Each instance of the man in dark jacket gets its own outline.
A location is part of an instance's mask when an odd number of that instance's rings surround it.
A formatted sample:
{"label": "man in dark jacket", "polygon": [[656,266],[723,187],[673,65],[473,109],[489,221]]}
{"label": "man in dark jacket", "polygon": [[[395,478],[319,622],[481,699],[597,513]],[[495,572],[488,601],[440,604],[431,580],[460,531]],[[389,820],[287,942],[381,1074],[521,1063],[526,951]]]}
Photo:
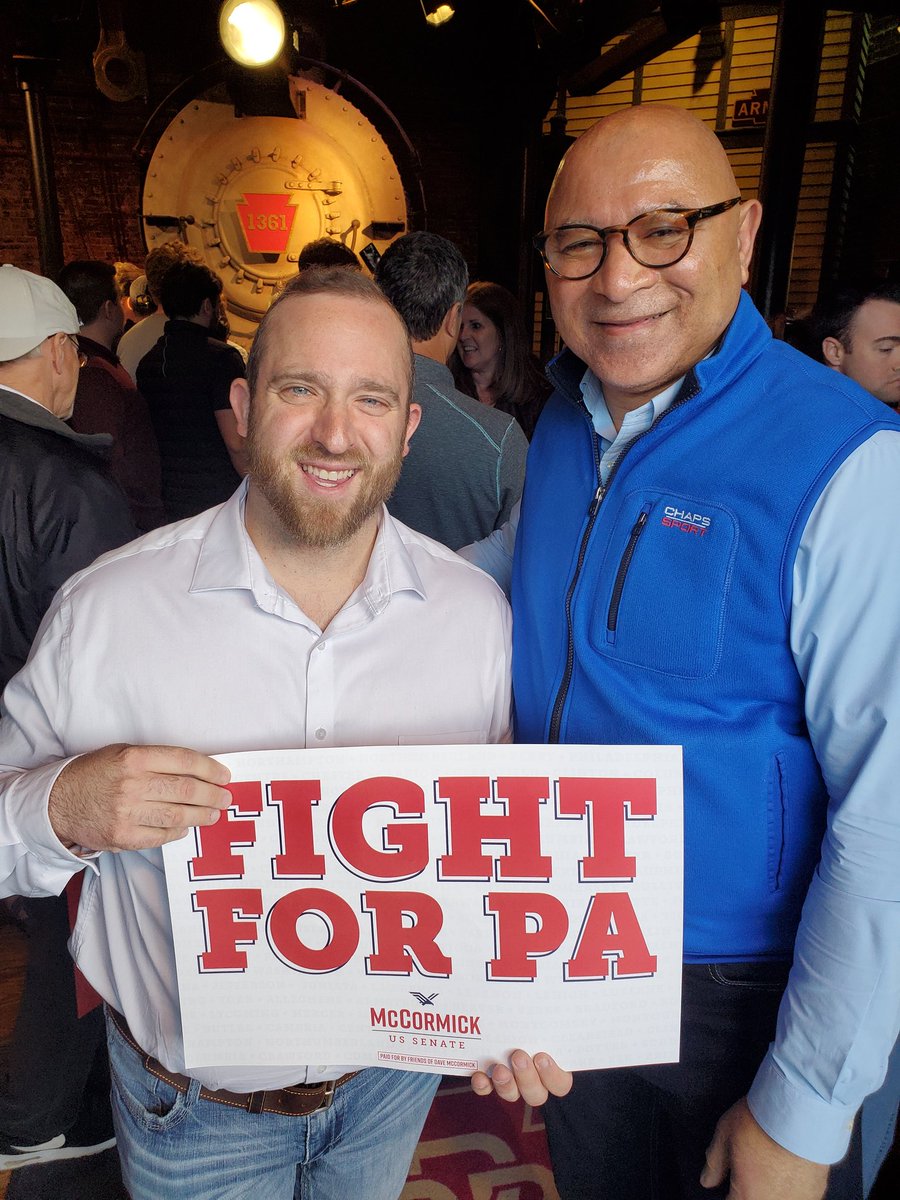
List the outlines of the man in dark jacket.
{"label": "man in dark jacket", "polygon": [[[76,340],[79,324],[75,309],[53,282],[7,264],[0,268],[0,550],[5,569],[0,580],[0,686],[4,687],[25,661],[37,628],[59,585],[98,556],[135,536],[125,498],[108,476],[102,462],[111,438],[76,434],[65,422],[72,412],[82,354]],[[0,1170],[93,1153],[113,1143],[108,1103],[99,1102],[100,1113],[82,1111],[88,1076],[105,1071],[105,1041],[100,1008],[77,1018],[73,966],[66,947],[68,928],[65,897],[27,900],[29,956],[24,995],[0,1085]]]}
{"label": "man in dark jacket", "polygon": [[115,269],[111,264],[95,260],[78,260],[66,264],[59,276],[58,285],[75,307],[81,326],[78,336],[79,349],[87,355],[87,361],[79,374],[74,411],[69,425],[76,431],[84,434],[105,433],[112,437],[109,467],[111,476],[125,493],[135,525],[142,533],[166,523],[161,497],[159,451],[146,403],[114,351],[124,324],[124,315],[117,290]]}
{"label": "man in dark jacket", "polygon": [[184,261],[173,266],[164,278],[160,298],[168,319],[162,337],[140,362],[137,374],[138,388],[147,401],[160,449],[163,501],[169,521],[187,518],[228,499],[244,475],[243,440],[238,434],[229,398],[231,383],[245,374],[239,351],[210,335],[217,318],[223,285],[208,267]]}

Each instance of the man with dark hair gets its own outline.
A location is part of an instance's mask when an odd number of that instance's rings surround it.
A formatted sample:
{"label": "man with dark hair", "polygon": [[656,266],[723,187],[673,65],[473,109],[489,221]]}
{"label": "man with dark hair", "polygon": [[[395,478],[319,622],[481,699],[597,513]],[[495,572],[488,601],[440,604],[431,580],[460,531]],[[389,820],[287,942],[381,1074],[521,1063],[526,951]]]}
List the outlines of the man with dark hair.
{"label": "man with dark hair", "polygon": [[[510,720],[508,607],[495,584],[450,551],[393,520],[384,507],[420,414],[410,401],[412,366],[408,336],[400,318],[371,280],[342,268],[302,272],[275,301],[261,322],[248,381],[234,380],[232,398],[240,432],[247,437],[249,477],[227,504],[142,539],[125,554],[112,554],[61,589],[28,665],[8,691],[0,735],[0,797],[0,886],[50,892],[82,870],[86,878],[74,939],[80,965],[107,1002],[115,1120],[125,1183],[132,1200],[288,1200],[302,1194],[329,1200],[397,1200],[438,1076],[344,1064],[271,1066],[211,1064],[187,1074],[161,846],[198,825],[213,824],[230,802],[227,770],[208,754],[232,750],[503,741]],[[321,1012],[310,977],[310,1013]]]}
{"label": "man with dark hair", "polygon": [[[0,532],[0,688],[4,688],[25,663],[33,639],[55,593],[71,574],[135,536],[124,497],[108,476],[102,460],[110,439],[77,434],[66,424],[75,397],[81,353],[76,340],[79,324],[76,310],[54,282],[7,264],[0,270],[0,490],[3,499]],[[113,1144],[102,1015],[98,1009],[78,1018],[73,964],[67,948],[69,928],[65,897],[37,898],[26,880],[22,883],[30,939],[24,993],[5,1058],[0,1094],[0,1172],[35,1163],[94,1154]]]}
{"label": "man with dark hair", "polygon": [[435,234],[417,231],[395,241],[381,258],[374,279],[407,322],[415,353],[415,400],[422,408],[422,419],[388,508],[396,518],[455,549],[484,537],[505,523],[522,490],[527,442],[516,420],[457,391],[447,364],[456,345],[468,279],[466,263],[454,244]]}
{"label": "man with dark hair", "polygon": [[297,271],[302,272],[314,267],[342,266],[361,271],[361,263],[353,251],[341,241],[331,237],[321,237],[306,244],[299,253],[297,261]]}
{"label": "man with dark hair", "polygon": [[821,342],[821,352],[825,363],[851,379],[894,410],[900,409],[900,283],[884,282],[869,288],[847,288],[840,291],[817,311],[814,318],[816,333]]}
{"label": "man with dark hair", "polygon": [[137,382],[137,369],[142,358],[162,336],[167,318],[161,306],[161,287],[166,274],[171,267],[180,262],[203,263],[200,254],[181,241],[173,239],[157,246],[149,252],[145,261],[146,290],[155,308],[142,320],[124,333],[117,347],[117,353],[123,365],[133,380]]}
{"label": "man with dark hair", "polygon": [[60,274],[59,285],[75,306],[81,325],[78,337],[79,346],[88,358],[79,376],[71,427],[83,434],[107,433],[112,437],[110,472],[125,494],[137,529],[143,532],[163,524],[166,518],[161,499],[160,461],[156,438],[145,402],[113,350],[122,331],[124,316],[117,288],[115,267],[102,261],[86,260],[68,263]]}
{"label": "man with dark hair", "polygon": [[140,362],[137,385],[147,401],[161,454],[163,501],[169,521],[181,519],[229,498],[245,470],[244,448],[229,401],[231,383],[244,375],[244,364],[237,350],[209,334],[217,319],[222,286],[217,276],[205,265],[184,261],[170,266],[161,282],[160,297],[167,319],[162,337]]}

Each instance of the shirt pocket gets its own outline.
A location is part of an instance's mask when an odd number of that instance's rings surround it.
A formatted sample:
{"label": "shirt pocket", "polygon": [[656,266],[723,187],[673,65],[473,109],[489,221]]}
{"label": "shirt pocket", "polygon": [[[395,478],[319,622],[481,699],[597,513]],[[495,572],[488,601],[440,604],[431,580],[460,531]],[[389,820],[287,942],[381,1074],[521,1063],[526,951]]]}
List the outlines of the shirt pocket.
{"label": "shirt pocket", "polygon": [[668,492],[643,491],[626,494],[616,513],[597,573],[584,581],[594,591],[586,634],[591,649],[601,655],[634,666],[684,678],[701,678],[715,673],[721,654],[725,614],[738,540],[738,525],[731,511],[691,496]]}

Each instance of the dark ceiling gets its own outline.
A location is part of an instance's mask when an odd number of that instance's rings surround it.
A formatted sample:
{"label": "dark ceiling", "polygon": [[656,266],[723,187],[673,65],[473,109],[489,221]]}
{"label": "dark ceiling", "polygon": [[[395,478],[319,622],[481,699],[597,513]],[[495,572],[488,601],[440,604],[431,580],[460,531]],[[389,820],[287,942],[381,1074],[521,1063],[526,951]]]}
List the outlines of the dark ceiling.
{"label": "dark ceiling", "polygon": [[[404,81],[404,86],[439,90],[465,105],[471,96],[494,92],[511,83],[528,85],[523,91],[539,108],[548,87],[552,90],[558,76],[576,69],[596,55],[602,43],[660,6],[640,0],[496,0],[455,0],[456,16],[441,28],[431,28],[424,19],[420,0],[359,0],[345,5],[333,0],[283,0],[281,6],[289,20],[300,28],[300,51],[322,58],[365,79]],[[147,55],[149,65],[163,61],[169,73],[189,74],[221,54],[215,27],[220,0],[5,0],[0,6],[0,45],[8,52],[68,60],[90,58],[99,38],[101,11],[106,28],[123,27],[129,46]],[[698,26],[698,18],[716,12],[715,6],[691,1],[661,6],[670,24]]]}

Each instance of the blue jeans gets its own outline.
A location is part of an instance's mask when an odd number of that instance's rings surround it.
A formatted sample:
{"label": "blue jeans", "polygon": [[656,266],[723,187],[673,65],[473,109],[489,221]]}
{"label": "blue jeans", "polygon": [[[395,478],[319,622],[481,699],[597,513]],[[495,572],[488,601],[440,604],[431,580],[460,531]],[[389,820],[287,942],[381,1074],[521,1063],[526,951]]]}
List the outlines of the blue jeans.
{"label": "blue jeans", "polygon": [[185,1095],[146,1072],[138,1055],[108,1020],[113,1112],[124,1182],[133,1200],[323,1200],[396,1200],[405,1184],[409,1165],[440,1076],[371,1068],[338,1088],[331,1106],[307,1117],[250,1113],[200,1098],[196,1080]]}

